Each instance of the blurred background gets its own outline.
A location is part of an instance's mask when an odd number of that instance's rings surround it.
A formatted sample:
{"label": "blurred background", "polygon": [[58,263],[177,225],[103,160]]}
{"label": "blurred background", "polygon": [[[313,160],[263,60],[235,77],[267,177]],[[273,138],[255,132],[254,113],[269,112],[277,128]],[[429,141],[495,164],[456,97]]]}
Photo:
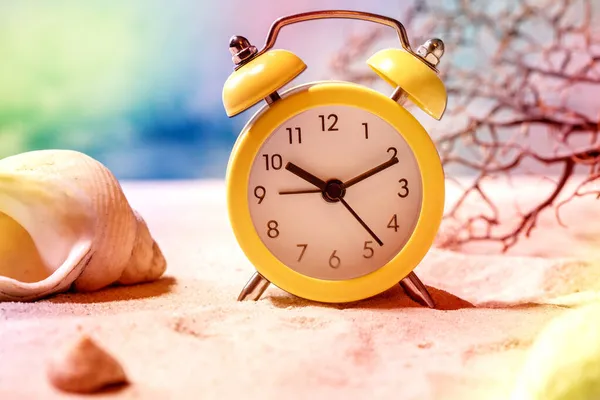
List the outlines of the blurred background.
{"label": "blurred background", "polygon": [[[226,117],[221,100],[222,87],[233,67],[228,47],[229,38],[235,34],[244,35],[260,48],[273,21],[282,15],[322,8],[350,8],[397,15],[401,5],[386,0],[366,1],[314,1],[228,0],[216,1],[174,0],[86,1],[68,0],[42,1],[25,0],[16,2],[0,1],[0,158],[32,149],[67,148],[82,151],[102,161],[121,179],[162,179],[223,178],[230,150],[240,130],[258,106],[232,119]],[[285,28],[276,45],[296,52],[310,67],[294,84],[330,77],[328,58],[340,47],[345,36],[355,29],[364,29],[364,25],[354,21],[310,23]]]}
{"label": "blurred background", "polygon": [[[447,54],[440,65],[443,75],[456,71],[449,82],[450,101],[447,125],[433,125],[439,133],[441,127],[455,126],[457,116],[465,127],[467,112],[485,109],[487,99],[482,95],[478,102],[462,105],[457,87],[481,86],[481,81],[469,78],[469,67],[488,78],[487,85],[491,89],[523,84],[505,64],[528,61],[525,57],[505,60],[502,67],[495,58],[503,46],[502,37],[519,36],[521,32],[510,24],[515,21],[531,30],[522,37],[530,36],[544,45],[556,42],[558,30],[539,28],[546,23],[563,24],[552,19],[567,16],[575,23],[587,22],[589,27],[600,26],[597,1],[513,1],[499,2],[450,0],[446,1],[336,0],[299,0],[291,2],[268,0],[222,0],[218,1],[172,0],[87,1],[65,0],[43,1],[22,0],[0,2],[0,158],[33,149],[66,148],[82,151],[103,162],[121,179],[158,179],[223,178],[231,148],[240,130],[259,105],[232,119],[226,117],[221,100],[222,86],[233,69],[227,42],[233,34],[243,35],[260,48],[273,21],[280,16],[317,9],[341,8],[373,12],[395,17],[406,23],[413,48],[428,37],[439,36],[446,42]],[[370,54],[389,45],[398,46],[394,32],[388,28],[381,30],[366,22],[343,20],[309,22],[284,28],[275,46],[293,50],[309,65],[308,70],[294,81],[294,85],[317,79],[350,79],[386,91],[392,90],[360,69]],[[598,118],[597,75],[586,75],[585,84],[593,90],[578,86],[567,114],[558,114],[548,106],[554,101],[564,101],[564,93],[559,89],[542,92],[522,89],[524,99],[549,94],[546,104],[549,118],[586,118],[589,129]],[[584,50],[575,52],[574,59],[594,64],[597,60]],[[429,17],[419,25],[413,21],[415,12]],[[482,39],[478,51],[468,45],[469,40]],[[514,99],[524,111],[528,108],[507,92],[505,98]],[[548,62],[567,63],[560,54]],[[600,44],[594,41],[596,47],[586,47],[600,55]],[[550,71],[550,78],[561,80],[561,73]],[[597,74],[596,66],[592,65],[584,73]],[[542,107],[531,118],[540,118]],[[566,30],[565,37],[577,34]],[[549,140],[546,147],[553,148]]]}

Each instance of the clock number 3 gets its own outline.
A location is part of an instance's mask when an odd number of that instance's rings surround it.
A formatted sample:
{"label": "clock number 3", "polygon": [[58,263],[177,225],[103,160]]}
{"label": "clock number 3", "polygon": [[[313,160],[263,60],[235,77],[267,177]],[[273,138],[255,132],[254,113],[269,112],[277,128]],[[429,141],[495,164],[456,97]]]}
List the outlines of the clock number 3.
{"label": "clock number 3", "polygon": [[399,182],[402,186],[401,187],[402,190],[397,193],[399,197],[404,198],[408,196],[409,195],[408,180],[403,178],[404,179],[400,179]]}

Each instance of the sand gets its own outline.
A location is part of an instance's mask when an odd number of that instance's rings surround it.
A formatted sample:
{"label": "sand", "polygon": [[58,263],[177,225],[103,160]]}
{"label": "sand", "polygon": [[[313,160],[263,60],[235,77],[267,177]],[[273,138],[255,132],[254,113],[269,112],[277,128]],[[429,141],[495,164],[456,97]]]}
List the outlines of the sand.
{"label": "sand", "polygon": [[[55,349],[85,332],[121,362],[132,384],[107,391],[93,398],[130,399],[399,399],[506,399],[529,347],[538,332],[551,319],[579,303],[578,293],[595,294],[600,284],[600,250],[599,202],[583,201],[569,208],[570,228],[560,228],[551,215],[542,218],[538,232],[507,255],[492,254],[480,246],[466,254],[433,248],[415,271],[429,288],[439,308],[432,311],[413,302],[398,287],[364,302],[341,305],[324,305],[297,299],[272,285],[258,302],[236,302],[236,296],[254,270],[236,244],[227,222],[222,181],[146,183],[124,182],[124,189],[133,206],[143,214],[169,262],[165,276],[157,282],[129,287],[111,288],[90,294],[62,294],[34,303],[0,303],[0,399],[57,399],[80,398],[53,389],[46,376],[46,362]],[[494,192],[503,197],[507,189],[498,185]],[[531,198],[524,184],[520,198]],[[456,195],[449,189],[449,201]]]}

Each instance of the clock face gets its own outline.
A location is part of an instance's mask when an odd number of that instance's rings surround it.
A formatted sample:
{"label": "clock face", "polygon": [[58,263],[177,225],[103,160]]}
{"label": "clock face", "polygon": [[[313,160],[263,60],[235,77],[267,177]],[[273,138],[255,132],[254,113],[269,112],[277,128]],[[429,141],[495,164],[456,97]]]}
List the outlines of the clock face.
{"label": "clock face", "polygon": [[250,170],[248,193],[251,217],[257,233],[270,252],[288,267],[303,275],[326,280],[347,280],[368,274],[387,264],[403,247],[410,238],[419,216],[422,200],[422,184],[417,162],[410,148],[403,138],[392,126],[376,115],[359,108],[346,106],[320,106],[297,114],[273,131],[259,150]]}

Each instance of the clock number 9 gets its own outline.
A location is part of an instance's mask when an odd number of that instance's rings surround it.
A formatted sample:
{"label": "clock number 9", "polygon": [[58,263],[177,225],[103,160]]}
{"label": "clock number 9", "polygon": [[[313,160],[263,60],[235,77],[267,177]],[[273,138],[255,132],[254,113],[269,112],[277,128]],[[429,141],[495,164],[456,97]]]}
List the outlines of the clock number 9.
{"label": "clock number 9", "polygon": [[259,199],[257,204],[261,204],[264,199],[266,195],[266,189],[262,186],[256,186],[254,190],[254,196]]}

